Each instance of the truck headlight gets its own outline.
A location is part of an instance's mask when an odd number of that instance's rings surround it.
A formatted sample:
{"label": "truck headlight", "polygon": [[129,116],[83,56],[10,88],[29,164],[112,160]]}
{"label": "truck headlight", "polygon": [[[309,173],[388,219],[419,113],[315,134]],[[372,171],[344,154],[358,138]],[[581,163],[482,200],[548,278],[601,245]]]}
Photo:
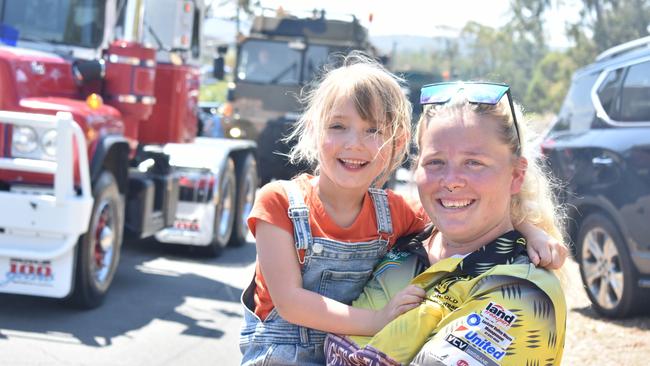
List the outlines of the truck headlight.
{"label": "truck headlight", "polygon": [[13,149],[20,153],[24,154],[33,152],[38,146],[38,140],[36,131],[33,128],[21,126],[22,127],[15,126],[13,130],[12,145]]}
{"label": "truck headlight", "polygon": [[50,129],[44,133],[41,139],[41,145],[44,152],[48,155],[54,157],[56,154],[57,132],[55,129]]}

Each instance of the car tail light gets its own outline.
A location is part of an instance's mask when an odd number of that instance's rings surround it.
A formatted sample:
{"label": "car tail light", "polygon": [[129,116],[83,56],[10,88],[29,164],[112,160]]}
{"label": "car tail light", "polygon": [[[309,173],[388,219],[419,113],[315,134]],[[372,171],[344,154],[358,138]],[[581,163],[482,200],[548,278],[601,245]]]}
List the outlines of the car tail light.
{"label": "car tail light", "polygon": [[540,145],[541,152],[543,155],[547,155],[549,151],[550,150],[555,146],[556,142],[553,138],[546,138]]}

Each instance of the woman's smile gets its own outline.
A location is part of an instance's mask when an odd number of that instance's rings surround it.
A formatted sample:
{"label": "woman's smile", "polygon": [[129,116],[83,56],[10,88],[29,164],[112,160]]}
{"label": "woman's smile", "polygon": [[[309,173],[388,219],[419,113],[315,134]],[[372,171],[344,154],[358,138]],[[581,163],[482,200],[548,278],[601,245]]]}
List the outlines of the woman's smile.
{"label": "woman's smile", "polygon": [[466,199],[438,199],[439,204],[444,208],[448,209],[452,209],[456,210],[460,209],[467,208],[473,204],[476,200]]}

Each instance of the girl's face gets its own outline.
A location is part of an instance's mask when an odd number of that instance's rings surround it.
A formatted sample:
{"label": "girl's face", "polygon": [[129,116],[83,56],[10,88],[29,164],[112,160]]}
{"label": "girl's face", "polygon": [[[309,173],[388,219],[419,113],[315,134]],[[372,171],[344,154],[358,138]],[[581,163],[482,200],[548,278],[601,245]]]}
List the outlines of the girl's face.
{"label": "girl's face", "polygon": [[336,104],[332,111],[331,118],[324,123],[324,130],[320,150],[320,177],[334,183],[338,188],[367,190],[375,178],[380,175],[387,166],[390,158],[390,142],[386,143],[386,138],[373,121],[363,120],[359,115],[353,103],[348,97]]}
{"label": "girl's face", "polygon": [[473,116],[464,121],[457,121],[450,118],[431,121],[421,137],[421,152],[415,174],[415,178],[422,204],[427,213],[447,241],[457,244],[474,244],[484,242],[512,229],[510,214],[511,195],[518,193],[523,182],[525,171],[525,159],[513,156],[508,146],[501,141],[498,134],[498,123],[489,117]]}

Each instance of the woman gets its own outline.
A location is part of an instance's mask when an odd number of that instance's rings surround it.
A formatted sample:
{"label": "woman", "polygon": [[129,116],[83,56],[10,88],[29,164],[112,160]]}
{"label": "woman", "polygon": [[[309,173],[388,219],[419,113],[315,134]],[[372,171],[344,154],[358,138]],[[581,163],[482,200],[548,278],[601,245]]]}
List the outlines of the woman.
{"label": "woman", "polygon": [[421,305],[394,320],[372,338],[330,335],[326,342],[327,362],[333,365],[384,365],[412,363],[418,365],[499,365],[560,364],[564,341],[566,306],[559,281],[551,272],[533,266],[526,254],[524,237],[513,228],[513,224],[529,220],[560,240],[560,215],[556,210],[548,182],[533,158],[528,158],[523,139],[525,126],[518,126],[508,86],[488,83],[439,83],[422,88],[421,103],[426,106],[418,125],[417,140],[419,152],[415,177],[422,205],[432,222],[423,232],[401,243],[400,250],[392,250],[375,270],[373,277],[353,306],[372,309],[383,306],[399,290],[410,282],[426,289],[427,297]]}

